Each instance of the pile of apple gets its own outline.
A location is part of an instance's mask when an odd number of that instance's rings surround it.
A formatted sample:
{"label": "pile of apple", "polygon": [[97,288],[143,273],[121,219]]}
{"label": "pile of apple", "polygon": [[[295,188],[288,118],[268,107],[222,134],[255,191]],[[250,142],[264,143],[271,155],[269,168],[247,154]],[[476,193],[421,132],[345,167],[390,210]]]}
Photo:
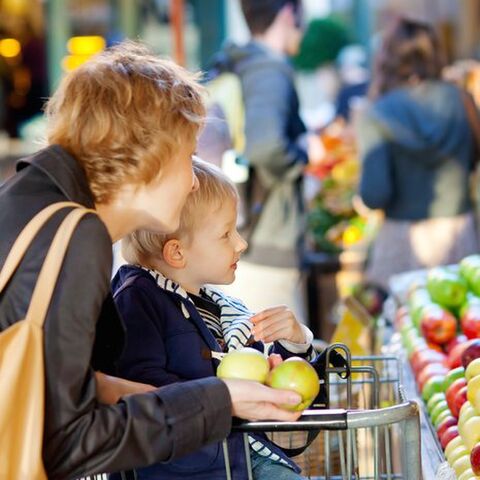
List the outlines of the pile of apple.
{"label": "pile of apple", "polygon": [[418,390],[426,404],[430,419],[436,430],[447,460],[454,470],[459,480],[480,479],[480,255],[472,255],[462,260],[458,266],[434,268],[428,272],[426,284],[412,287],[408,296],[407,304],[399,308],[396,317],[396,326],[400,333],[415,377]]}
{"label": "pile of apple", "polygon": [[291,357],[271,368],[268,358],[257,350],[248,347],[230,352],[223,357],[217,369],[217,376],[226,379],[239,379],[256,381],[274,388],[295,391],[301,396],[301,402],[297,405],[283,405],[286,410],[301,411],[310,406],[317,396],[320,388],[319,378],[315,369],[310,363],[299,357]]}

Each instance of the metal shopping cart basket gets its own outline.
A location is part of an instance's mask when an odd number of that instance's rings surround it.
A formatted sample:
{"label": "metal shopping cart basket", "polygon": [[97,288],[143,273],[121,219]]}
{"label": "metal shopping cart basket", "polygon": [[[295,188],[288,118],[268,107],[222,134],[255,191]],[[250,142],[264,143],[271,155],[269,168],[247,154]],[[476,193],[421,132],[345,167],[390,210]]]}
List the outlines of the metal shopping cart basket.
{"label": "metal shopping cart basket", "polygon": [[[305,443],[309,432],[320,432],[316,438],[300,456],[295,459],[302,468],[304,477],[317,480],[338,479],[358,480],[377,479],[388,479],[421,480],[420,434],[419,411],[417,403],[406,399],[402,389],[400,360],[393,356],[372,356],[352,357],[344,344],[333,344],[327,350],[326,373],[324,383],[330,409],[307,409],[297,422],[280,422],[266,421],[241,423],[233,428],[244,433],[245,454],[249,473],[248,480],[252,479],[248,436],[248,432],[268,432],[269,437],[280,446],[291,449]],[[332,367],[328,359],[332,351],[342,352],[346,360],[346,368]],[[231,480],[227,445],[224,441],[224,450],[227,480]]]}

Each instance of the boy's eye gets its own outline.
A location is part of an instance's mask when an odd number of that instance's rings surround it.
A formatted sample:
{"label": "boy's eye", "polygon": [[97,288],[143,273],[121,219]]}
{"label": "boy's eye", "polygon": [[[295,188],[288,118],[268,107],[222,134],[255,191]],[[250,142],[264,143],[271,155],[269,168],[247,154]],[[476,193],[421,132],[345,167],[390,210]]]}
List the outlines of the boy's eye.
{"label": "boy's eye", "polygon": [[223,238],[227,238],[229,237],[229,233],[231,232],[228,231],[224,233],[222,237]]}

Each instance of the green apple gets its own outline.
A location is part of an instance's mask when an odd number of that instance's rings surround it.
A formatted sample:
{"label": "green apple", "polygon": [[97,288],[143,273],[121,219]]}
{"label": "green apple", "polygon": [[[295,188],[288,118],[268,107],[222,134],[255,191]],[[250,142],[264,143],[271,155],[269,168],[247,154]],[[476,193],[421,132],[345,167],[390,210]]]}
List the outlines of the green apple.
{"label": "green apple", "polygon": [[473,377],[478,376],[480,375],[480,358],[476,358],[469,363],[465,372],[465,377],[468,383]]}
{"label": "green apple", "polygon": [[439,416],[441,413],[446,411],[450,413],[451,413],[447,404],[446,400],[441,400],[441,401],[437,403],[430,413],[431,420],[433,424],[437,423],[436,420]]}
{"label": "green apple", "polygon": [[480,415],[480,375],[472,378],[468,381],[467,386],[467,399],[471,404],[478,414]]}
{"label": "green apple", "polygon": [[455,437],[451,442],[450,441],[446,447],[444,452],[447,459],[451,456],[453,452],[456,448],[461,447],[465,448],[465,446],[461,437],[459,436]]}
{"label": "green apple", "polygon": [[468,454],[458,458],[455,462],[451,465],[456,474],[457,478],[464,472],[469,469],[471,468],[470,460],[470,456]]}
{"label": "green apple", "polygon": [[435,429],[438,429],[439,425],[447,418],[452,416],[452,415],[451,411],[447,408],[448,409],[444,410],[437,414],[434,420],[432,420],[433,426],[434,424]]}
{"label": "green apple", "polygon": [[427,402],[434,394],[443,391],[443,387],[444,375],[434,375],[427,380],[424,385],[421,393],[423,400]]}
{"label": "green apple", "polygon": [[444,390],[446,393],[446,391],[451,384],[456,380],[465,376],[465,370],[463,366],[459,366],[459,367],[453,369],[448,372],[445,377],[444,382]]}
{"label": "green apple", "polygon": [[480,416],[471,416],[463,425],[462,432],[461,436],[466,447],[469,452],[476,444],[480,442]]}
{"label": "green apple", "polygon": [[266,380],[267,385],[278,389],[291,390],[296,392],[302,397],[302,401],[297,405],[282,405],[283,408],[294,411],[301,411],[308,407],[319,393],[319,378],[314,368],[306,361],[299,357],[291,357],[278,365],[270,371]]}
{"label": "green apple", "polygon": [[268,359],[262,353],[252,348],[247,347],[240,350],[233,351],[224,356],[217,369],[217,376],[224,379],[240,379],[257,381],[264,384],[270,369]]}
{"label": "green apple", "polygon": [[445,393],[443,392],[440,392],[433,394],[428,400],[427,404],[427,408],[428,412],[431,412],[437,403],[441,401],[446,399]]}

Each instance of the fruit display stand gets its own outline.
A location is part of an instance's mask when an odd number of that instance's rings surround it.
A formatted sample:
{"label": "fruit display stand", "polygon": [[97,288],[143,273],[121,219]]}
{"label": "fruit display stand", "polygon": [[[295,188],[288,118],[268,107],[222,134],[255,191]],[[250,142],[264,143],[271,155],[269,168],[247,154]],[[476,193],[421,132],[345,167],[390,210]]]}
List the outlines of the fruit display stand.
{"label": "fruit display stand", "polygon": [[324,151],[323,159],[320,163],[308,165],[305,173],[306,179],[318,185],[317,192],[307,201],[307,231],[302,253],[302,267],[306,274],[306,284],[309,324],[316,338],[326,340],[330,339],[335,327],[332,317],[332,312],[338,300],[351,293],[353,289],[363,281],[363,273],[367,249],[379,226],[381,219],[378,212],[369,211],[361,202],[357,195],[360,169],[360,164],[354,137],[349,129],[340,122],[335,122],[322,132],[320,138]]}
{"label": "fruit display stand", "polygon": [[[401,384],[401,366],[397,358],[391,355],[353,357],[343,344],[334,344],[327,348],[325,381],[320,383],[326,394],[327,403],[320,405],[316,403],[295,422],[242,422],[233,427],[238,431],[244,432],[247,466],[249,462],[248,432],[268,432],[272,439],[284,448],[295,449],[309,441],[308,448],[298,457],[294,458],[302,468],[304,477],[318,480],[323,479],[400,479],[421,480],[420,435],[419,410],[416,402],[407,400]],[[344,367],[332,366],[329,359],[333,351],[339,352],[346,360]],[[224,452],[227,468],[227,480],[232,479],[228,466],[228,450],[224,444]],[[248,479],[252,478],[250,470]]]}
{"label": "fruit display stand", "polygon": [[422,415],[422,459],[429,473],[424,473],[424,478],[452,480],[471,480],[480,478],[480,296],[480,256],[469,256],[459,264],[411,272],[393,277],[389,283],[392,293],[385,310],[396,331],[392,338],[392,345],[396,345],[396,354],[404,360],[404,380],[407,396],[420,400]]}

